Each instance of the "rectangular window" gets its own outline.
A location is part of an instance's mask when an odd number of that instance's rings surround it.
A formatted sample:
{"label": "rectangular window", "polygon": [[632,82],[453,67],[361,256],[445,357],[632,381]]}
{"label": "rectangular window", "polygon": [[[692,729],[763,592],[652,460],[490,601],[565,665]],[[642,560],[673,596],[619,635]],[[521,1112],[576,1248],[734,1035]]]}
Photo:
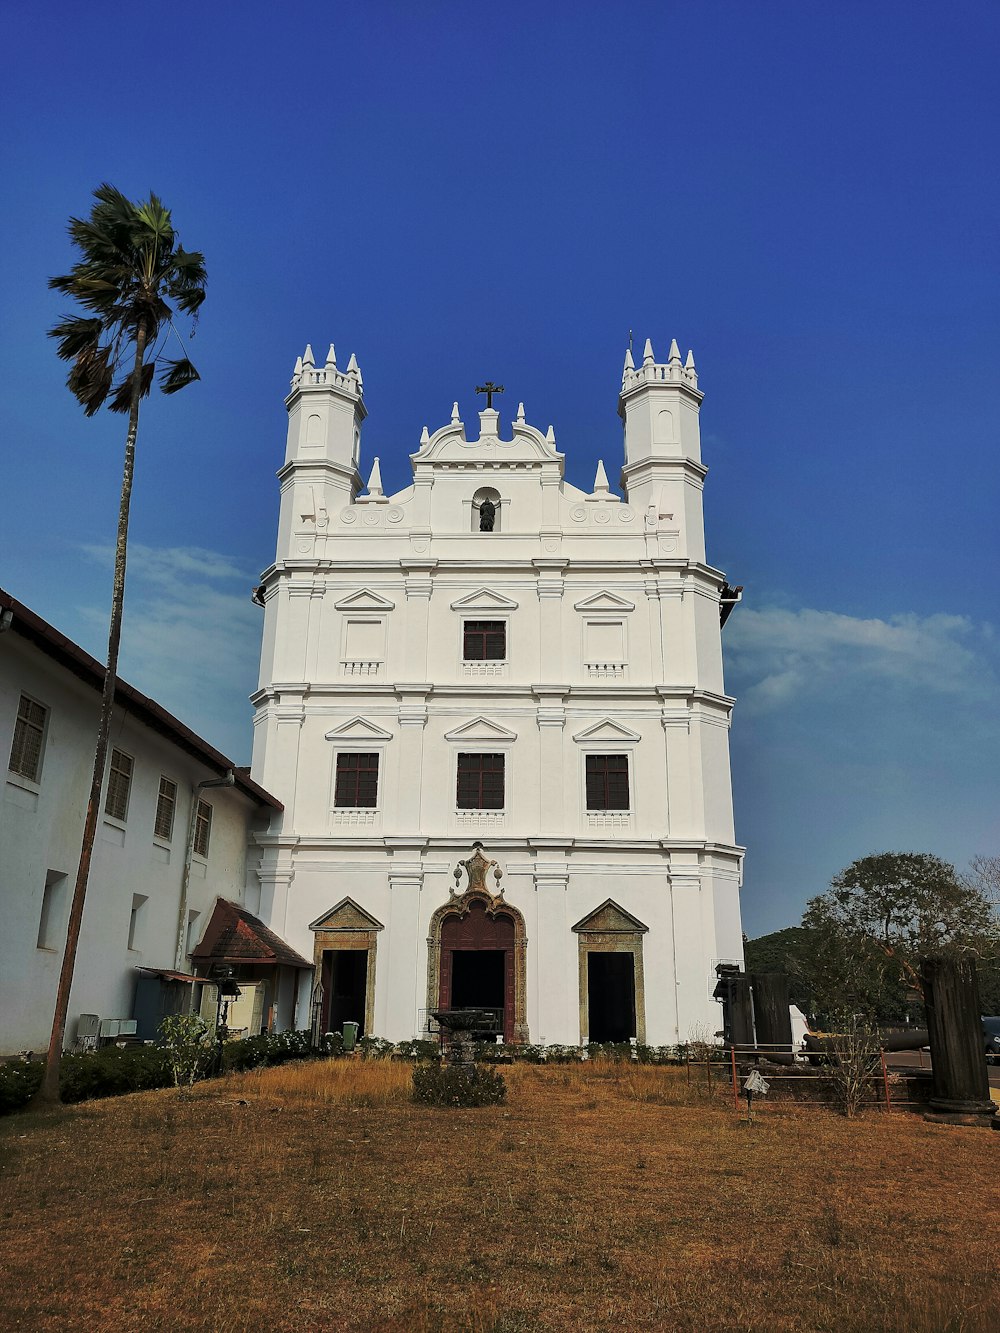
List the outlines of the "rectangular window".
{"label": "rectangular window", "polygon": [[626,811],[630,809],[627,755],[622,754],[586,755],[586,803],[588,811],[607,810]]}
{"label": "rectangular window", "polygon": [[623,663],[625,659],[625,626],[623,621],[588,621],[585,627],[585,643],[584,650],[586,663]]}
{"label": "rectangular window", "polygon": [[506,621],[495,621],[470,620],[463,623],[463,659],[467,661],[506,660]]}
{"label": "rectangular window", "polygon": [[457,785],[457,809],[500,810],[504,809],[504,786],[505,756],[501,754],[458,754]]}
{"label": "rectangular window", "polygon": [[335,806],[348,808],[377,807],[378,770],[379,755],[375,753],[360,753],[347,752],[338,754],[334,802]]}
{"label": "rectangular window", "polygon": [[204,858],[208,857],[212,820],[212,807],[206,800],[199,800],[197,808],[193,849],[198,856]]}
{"label": "rectangular window", "polygon": [[21,695],[18,708],[8,770],[35,783],[39,780],[47,709],[25,695]]}
{"label": "rectangular window", "polygon": [[65,874],[50,870],[46,873],[36,946],[41,949],[57,949],[61,942],[60,937],[66,905],[67,893],[67,878]]}
{"label": "rectangular window", "polygon": [[176,804],[176,784],[165,777],[161,777],[160,782],[154,826],[154,836],[167,841],[172,837]]}
{"label": "rectangular window", "polygon": [[127,815],[134,759],[115,748],[112,753],[105,805],[105,813],[113,818],[124,821]]}

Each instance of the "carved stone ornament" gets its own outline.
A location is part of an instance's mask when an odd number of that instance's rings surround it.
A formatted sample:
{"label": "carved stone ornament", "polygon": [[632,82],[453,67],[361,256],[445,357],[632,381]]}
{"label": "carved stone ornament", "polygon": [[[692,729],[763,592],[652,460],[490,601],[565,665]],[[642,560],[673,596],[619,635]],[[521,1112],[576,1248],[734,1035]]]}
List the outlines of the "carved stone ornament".
{"label": "carved stone ornament", "polygon": [[[459,861],[453,872],[456,883],[451,895],[453,899],[474,893],[483,894],[489,899],[490,905],[487,910],[494,913],[503,903],[503,889],[500,884],[503,873],[497,861],[489,858],[484,854],[481,842],[474,844],[473,854],[469,859]],[[497,892],[492,892],[486,883],[486,875],[492,867]],[[465,891],[460,890],[460,885],[463,866],[466,872],[468,881]]]}

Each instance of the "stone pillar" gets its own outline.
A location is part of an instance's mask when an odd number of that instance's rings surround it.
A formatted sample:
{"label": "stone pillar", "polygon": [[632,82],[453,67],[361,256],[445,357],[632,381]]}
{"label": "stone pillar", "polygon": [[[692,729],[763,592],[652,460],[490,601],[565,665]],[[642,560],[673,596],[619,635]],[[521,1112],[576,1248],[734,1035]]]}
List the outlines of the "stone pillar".
{"label": "stone pillar", "polygon": [[[393,866],[388,875],[390,888],[387,957],[382,974],[376,981],[376,1028],[388,1038],[396,1041],[424,1035],[417,1030],[417,1011],[423,1009],[425,1001],[421,995],[419,914],[423,875],[419,862]],[[413,856],[417,849],[413,847],[400,847],[398,843],[394,849],[394,857]],[[379,1005],[379,986],[385,996],[384,1003]]]}
{"label": "stone pillar", "polygon": [[792,1052],[792,1036],[788,977],[781,973],[752,974],[751,979],[756,1036],[756,1040],[764,1054],[779,1053],[783,1050],[786,1054]]}
{"label": "stone pillar", "polygon": [[396,686],[398,698],[399,750],[397,769],[395,828],[408,835],[418,834],[421,826],[421,804],[423,769],[423,732],[428,719],[427,696],[432,688],[428,683]]}
{"label": "stone pillar", "polygon": [[934,1080],[934,1094],[930,1103],[931,1111],[950,1117],[989,1117],[998,1109],[991,1099],[982,1032],[980,1000],[975,960],[969,958],[930,958],[922,960],[921,969]]}
{"label": "stone pillar", "polygon": [[569,688],[563,685],[545,686],[532,686],[532,693],[537,702],[536,720],[539,732],[539,805],[540,813],[539,828],[543,837],[565,837],[564,812],[565,762],[564,757],[563,734],[566,719],[564,701]]}

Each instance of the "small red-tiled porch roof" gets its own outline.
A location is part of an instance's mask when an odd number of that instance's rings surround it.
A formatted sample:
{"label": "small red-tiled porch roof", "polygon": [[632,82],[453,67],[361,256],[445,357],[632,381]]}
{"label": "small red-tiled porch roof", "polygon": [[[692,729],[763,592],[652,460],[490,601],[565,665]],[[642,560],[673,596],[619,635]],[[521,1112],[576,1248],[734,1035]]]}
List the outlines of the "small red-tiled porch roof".
{"label": "small red-tiled porch roof", "polygon": [[201,962],[249,963],[275,966],[282,965],[311,970],[312,965],[256,917],[244,908],[223,899],[218,899],[204,937],[191,954],[192,959]]}

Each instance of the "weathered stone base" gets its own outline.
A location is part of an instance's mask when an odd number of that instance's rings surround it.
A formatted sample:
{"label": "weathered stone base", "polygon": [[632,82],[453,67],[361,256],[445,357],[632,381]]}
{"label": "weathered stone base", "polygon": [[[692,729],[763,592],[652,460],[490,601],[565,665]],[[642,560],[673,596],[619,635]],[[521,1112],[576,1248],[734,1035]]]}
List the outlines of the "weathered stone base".
{"label": "weathered stone base", "polygon": [[928,1110],[923,1115],[926,1122],[960,1126],[998,1127],[995,1122],[1000,1118],[997,1114],[998,1108],[993,1101],[954,1101],[942,1099],[931,1099]]}

